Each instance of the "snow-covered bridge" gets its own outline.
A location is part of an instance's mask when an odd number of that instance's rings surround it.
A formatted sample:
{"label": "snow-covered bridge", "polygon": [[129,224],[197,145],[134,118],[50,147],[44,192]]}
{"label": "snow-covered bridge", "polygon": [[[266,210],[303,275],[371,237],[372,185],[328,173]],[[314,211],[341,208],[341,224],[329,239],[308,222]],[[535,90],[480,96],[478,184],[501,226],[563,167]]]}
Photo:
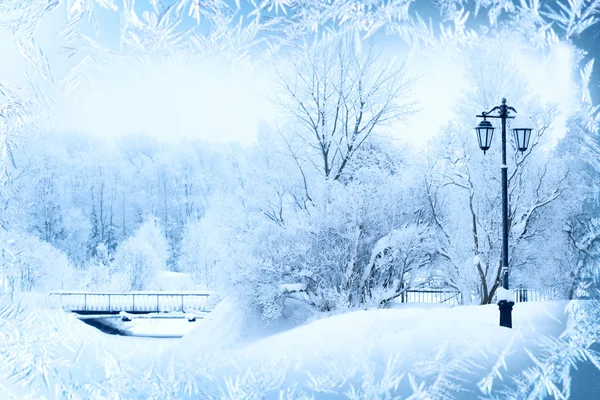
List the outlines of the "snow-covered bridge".
{"label": "snow-covered bridge", "polygon": [[67,311],[84,314],[107,314],[124,312],[133,313],[184,312],[194,311],[199,312],[210,312],[214,306],[215,293],[206,291],[179,291],[175,292],[151,291],[129,292],[125,293],[113,292],[87,292],[65,291],[50,292],[50,298],[55,300],[61,308]]}

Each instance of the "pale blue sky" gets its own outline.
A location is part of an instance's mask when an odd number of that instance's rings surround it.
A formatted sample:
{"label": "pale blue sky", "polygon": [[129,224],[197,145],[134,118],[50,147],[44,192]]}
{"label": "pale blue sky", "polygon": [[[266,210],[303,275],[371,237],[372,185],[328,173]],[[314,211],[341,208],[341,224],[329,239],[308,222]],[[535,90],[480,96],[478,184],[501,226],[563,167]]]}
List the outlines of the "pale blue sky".
{"label": "pale blue sky", "polygon": [[[277,110],[266,98],[274,96],[270,89],[274,78],[265,65],[232,65],[217,59],[209,60],[198,57],[188,60],[168,61],[157,59],[144,63],[129,63],[122,65],[118,69],[97,71],[90,75],[90,87],[76,95],[71,95],[60,101],[56,115],[59,129],[78,131],[104,137],[114,137],[122,134],[144,132],[165,140],[176,140],[186,137],[200,137],[211,141],[224,142],[235,141],[248,144],[254,140],[256,129],[261,119],[274,124],[278,117]],[[421,112],[394,128],[405,139],[418,145],[422,145],[437,128],[452,116],[452,106],[464,85],[460,60],[439,53],[433,58],[420,58],[410,66],[409,74],[423,76],[415,85],[413,97],[420,102]],[[545,59],[530,57],[524,69],[536,91],[546,100],[560,102],[568,98],[574,88],[564,75],[569,75],[568,55],[562,48]],[[79,60],[79,55],[69,58],[60,52],[67,43],[55,33],[67,24],[66,9],[65,2],[42,20],[35,37],[46,52],[58,79]],[[27,68],[24,60],[5,32],[0,32],[0,54],[5,62],[0,64],[0,75],[3,81],[19,86],[26,84],[22,72]],[[96,6],[96,15],[99,25],[98,40],[112,51],[119,52],[120,14]],[[385,43],[389,55],[399,55],[407,49],[398,41],[380,36],[377,40]],[[139,0],[135,3],[138,14],[149,8],[148,2]],[[95,33],[92,22],[84,22],[83,31],[93,37]],[[194,19],[187,17],[182,24],[182,29],[194,27]],[[426,16],[433,10],[429,8],[420,12]],[[201,30],[207,26],[201,23]]]}

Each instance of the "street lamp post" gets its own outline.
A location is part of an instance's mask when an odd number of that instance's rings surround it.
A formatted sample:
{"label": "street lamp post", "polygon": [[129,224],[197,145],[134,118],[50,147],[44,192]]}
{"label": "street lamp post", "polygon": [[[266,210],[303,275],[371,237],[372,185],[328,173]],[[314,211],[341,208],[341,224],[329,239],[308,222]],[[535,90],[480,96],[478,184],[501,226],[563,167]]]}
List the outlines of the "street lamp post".
{"label": "street lamp post", "polygon": [[[507,119],[511,119],[516,118],[510,114],[518,112],[512,107],[507,106],[505,97],[500,106],[496,106],[487,112],[483,112],[476,117],[483,119],[474,130],[476,130],[479,146],[485,153],[490,147],[495,127],[486,118],[496,118],[501,120],[501,129],[502,163],[501,168],[502,190],[502,260],[501,281],[503,289],[508,290],[509,286],[508,251],[508,186],[506,154],[506,129]],[[500,314],[500,326],[512,328],[512,310],[514,303],[512,300],[501,299],[498,303]],[[526,127],[516,127],[512,129],[518,151],[524,152],[527,149],[532,130],[532,128]]]}

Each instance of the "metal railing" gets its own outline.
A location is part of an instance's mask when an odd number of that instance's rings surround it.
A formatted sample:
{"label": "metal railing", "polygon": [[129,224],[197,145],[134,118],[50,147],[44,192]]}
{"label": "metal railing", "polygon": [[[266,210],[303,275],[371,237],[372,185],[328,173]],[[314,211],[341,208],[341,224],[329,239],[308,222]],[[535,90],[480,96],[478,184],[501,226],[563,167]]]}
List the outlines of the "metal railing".
{"label": "metal railing", "polygon": [[[457,305],[462,304],[462,293],[458,291],[445,289],[408,289],[395,300],[404,303],[424,303],[435,304],[439,303],[453,305]],[[562,298],[556,290],[550,289],[536,289],[518,288],[513,290],[514,298],[515,303],[557,300]]]}
{"label": "metal railing", "polygon": [[398,298],[403,303],[426,303],[435,304],[440,303],[454,305],[461,304],[462,297],[460,292],[448,290],[440,290],[430,289],[426,290],[408,289]]}
{"label": "metal railing", "polygon": [[122,311],[131,313],[200,311],[205,312],[211,311],[212,305],[209,299],[211,292],[132,292],[128,293],[106,292],[51,292],[50,296],[58,299],[60,307],[68,311],[77,312],[117,313]]}
{"label": "metal railing", "polygon": [[556,290],[550,289],[538,289],[516,288],[517,289],[512,289],[514,294],[516,303],[521,302],[529,302],[544,301],[555,300],[562,299],[560,295]]}

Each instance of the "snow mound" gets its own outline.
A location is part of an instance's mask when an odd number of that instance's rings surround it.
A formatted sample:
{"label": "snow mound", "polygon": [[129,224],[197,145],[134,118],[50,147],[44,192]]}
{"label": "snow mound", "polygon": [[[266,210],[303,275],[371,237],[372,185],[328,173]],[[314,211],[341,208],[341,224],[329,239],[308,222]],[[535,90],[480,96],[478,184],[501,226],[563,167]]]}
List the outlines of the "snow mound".
{"label": "snow mound", "polygon": [[171,356],[181,356],[186,357],[191,352],[205,357],[209,354],[216,354],[235,348],[242,347],[247,344],[293,328],[303,323],[312,315],[303,305],[289,301],[286,307],[286,312],[278,321],[266,321],[261,319],[259,311],[240,308],[235,303],[228,300],[223,300],[216,305],[213,311],[201,320],[197,320],[189,333],[183,337],[179,343],[172,348]]}

